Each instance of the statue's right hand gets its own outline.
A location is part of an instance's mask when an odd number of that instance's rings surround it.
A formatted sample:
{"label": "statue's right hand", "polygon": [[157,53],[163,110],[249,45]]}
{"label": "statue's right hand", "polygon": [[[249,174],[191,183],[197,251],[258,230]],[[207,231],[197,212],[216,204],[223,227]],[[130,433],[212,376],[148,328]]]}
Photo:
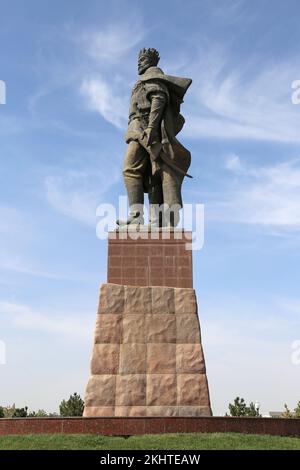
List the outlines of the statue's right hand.
{"label": "statue's right hand", "polygon": [[143,137],[146,141],[146,145],[149,146],[156,142],[157,134],[154,128],[148,127],[144,132]]}

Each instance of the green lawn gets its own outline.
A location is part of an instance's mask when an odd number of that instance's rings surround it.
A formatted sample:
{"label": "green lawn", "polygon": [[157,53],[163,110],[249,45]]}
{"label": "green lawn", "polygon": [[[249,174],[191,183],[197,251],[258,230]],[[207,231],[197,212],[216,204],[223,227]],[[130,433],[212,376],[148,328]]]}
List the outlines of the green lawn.
{"label": "green lawn", "polygon": [[52,450],[123,450],[201,450],[210,449],[214,450],[221,449],[229,450],[250,449],[268,450],[272,449],[277,450],[300,450],[300,438],[294,438],[271,436],[249,435],[231,433],[223,434],[208,434],[201,433],[197,434],[175,434],[132,436],[128,438],[90,435],[68,435],[58,434],[46,435],[4,436],[0,436],[0,450],[36,450],[40,449],[45,450],[49,449]]}

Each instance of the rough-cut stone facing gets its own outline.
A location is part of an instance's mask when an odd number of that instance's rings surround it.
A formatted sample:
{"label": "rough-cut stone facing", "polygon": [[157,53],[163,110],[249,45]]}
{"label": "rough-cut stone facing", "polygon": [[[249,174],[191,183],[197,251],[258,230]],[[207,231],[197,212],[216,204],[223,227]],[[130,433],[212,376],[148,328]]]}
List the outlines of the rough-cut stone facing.
{"label": "rough-cut stone facing", "polygon": [[119,370],[120,374],[141,374],[146,373],[146,353],[147,351],[146,344],[139,344],[130,343],[126,344],[122,344],[120,352],[120,366]]}
{"label": "rough-cut stone facing", "polygon": [[116,375],[97,375],[95,376],[91,376],[88,383],[86,391],[85,402],[85,406],[114,406],[115,402],[116,388]]}
{"label": "rough-cut stone facing", "polygon": [[116,406],[115,409],[115,416],[126,417],[146,417],[147,415],[147,410],[146,406]]}
{"label": "rough-cut stone facing", "polygon": [[[159,416],[171,417],[210,416],[211,412],[209,396],[197,309],[195,290],[188,288],[122,286],[115,284],[102,284],[95,332],[93,352],[91,362],[91,374],[86,390],[84,416],[154,417]],[[159,257],[154,249],[153,256]]]}
{"label": "rough-cut stone facing", "polygon": [[205,374],[177,374],[177,391],[178,403],[179,405],[202,406],[207,406],[207,380]]}
{"label": "rough-cut stone facing", "polygon": [[119,354],[120,348],[119,344],[95,344],[92,358],[91,363],[91,371],[93,375],[102,374],[115,374],[118,372],[119,364]]}
{"label": "rough-cut stone facing", "polygon": [[182,374],[201,373],[205,373],[205,367],[202,348],[200,344],[176,344],[176,372]]}
{"label": "rough-cut stone facing", "polygon": [[95,343],[98,344],[108,343],[113,344],[120,344],[122,339],[122,332],[123,316],[119,314],[108,314],[104,315],[97,315],[95,334]]}
{"label": "rough-cut stone facing", "polygon": [[85,406],[84,413],[84,417],[95,417],[93,416],[101,417],[105,417],[114,416],[115,412],[115,407],[103,406],[105,407],[89,406]]}
{"label": "rough-cut stone facing", "polygon": [[100,291],[100,296],[98,313],[120,314],[124,314],[125,300],[125,287],[122,285],[114,285],[106,284],[102,284]]}
{"label": "rough-cut stone facing", "polygon": [[192,314],[181,314],[176,316],[176,343],[183,343],[187,344],[194,343],[200,343],[200,331],[198,317],[196,314],[190,315]]}
{"label": "rough-cut stone facing", "polygon": [[176,381],[176,374],[148,374],[147,379],[147,406],[174,406],[177,404]]}
{"label": "rough-cut stone facing", "polygon": [[151,311],[152,305],[151,299],[152,289],[149,287],[145,287],[140,289],[136,289],[136,287],[130,286],[125,286],[125,313],[130,314],[150,314],[153,312]]}
{"label": "rough-cut stone facing", "polygon": [[147,374],[161,374],[176,373],[176,344],[162,343],[149,343],[147,346]]}
{"label": "rough-cut stone facing", "polygon": [[178,409],[178,415],[182,417],[186,416],[187,417],[201,417],[210,416],[211,412],[210,407],[208,406],[179,406]]}
{"label": "rough-cut stone facing", "polygon": [[145,343],[146,335],[145,331],[146,315],[136,314],[127,314],[123,316],[123,343]]}
{"label": "rough-cut stone facing", "polygon": [[154,315],[146,315],[146,343],[176,343],[176,319],[174,315],[165,314],[165,315],[158,314]]}
{"label": "rough-cut stone facing", "polygon": [[175,417],[179,416],[178,411],[178,407],[176,406],[148,406],[147,409],[147,416],[157,417],[161,416],[170,417]]}
{"label": "rough-cut stone facing", "polygon": [[178,288],[179,289],[175,289],[175,313],[178,314],[196,314],[197,312],[197,303],[195,293],[196,292],[192,289]]}
{"label": "rough-cut stone facing", "polygon": [[132,375],[118,375],[116,381],[116,397],[115,401],[117,406],[139,406],[146,405],[146,375],[130,374]]}
{"label": "rough-cut stone facing", "polygon": [[175,301],[174,288],[156,287],[154,290],[152,287],[152,314],[175,314]]}

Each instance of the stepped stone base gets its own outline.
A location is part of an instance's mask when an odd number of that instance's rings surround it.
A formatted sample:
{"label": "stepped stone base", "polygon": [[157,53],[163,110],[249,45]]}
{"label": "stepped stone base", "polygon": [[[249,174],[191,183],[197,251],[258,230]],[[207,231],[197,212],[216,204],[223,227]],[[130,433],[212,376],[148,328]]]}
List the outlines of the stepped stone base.
{"label": "stepped stone base", "polygon": [[107,416],[126,417],[211,416],[211,411],[204,356],[202,348],[195,291],[191,288],[181,288],[150,286],[146,287],[130,286],[108,283],[101,286],[99,306],[97,317],[91,365],[91,374],[86,391],[84,417],[103,417]]}

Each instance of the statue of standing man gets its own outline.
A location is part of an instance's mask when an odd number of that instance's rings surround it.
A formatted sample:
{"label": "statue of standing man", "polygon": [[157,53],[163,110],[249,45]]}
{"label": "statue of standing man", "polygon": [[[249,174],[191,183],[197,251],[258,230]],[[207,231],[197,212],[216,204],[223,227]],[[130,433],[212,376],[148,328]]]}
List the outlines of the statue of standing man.
{"label": "statue of standing man", "polygon": [[123,174],[129,202],[129,215],[127,220],[118,220],[117,225],[122,226],[134,224],[144,225],[143,209],[144,203],[144,193],[148,193],[150,212],[150,227],[176,227],[180,219],[179,212],[182,207],[182,200],[181,189],[184,176],[189,176],[187,173],[191,160],[190,152],[177,140],[176,136],[182,128],[185,121],[180,112],[180,107],[184,96],[192,81],[191,79],[170,76],[165,74],[157,65],[160,58],[157,50],[152,48],[140,50],[138,61],[139,79],[133,87],[130,104],[128,129],[125,137],[128,148],[125,158]]}

